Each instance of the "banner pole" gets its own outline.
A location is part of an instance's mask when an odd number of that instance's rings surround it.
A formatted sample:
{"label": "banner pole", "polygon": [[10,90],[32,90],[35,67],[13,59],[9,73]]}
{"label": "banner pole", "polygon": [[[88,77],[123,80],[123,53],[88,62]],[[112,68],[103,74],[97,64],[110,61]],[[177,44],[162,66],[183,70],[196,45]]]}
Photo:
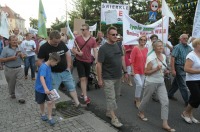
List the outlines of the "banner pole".
{"label": "banner pole", "polygon": [[101,30],[101,19],[100,21],[100,32]]}

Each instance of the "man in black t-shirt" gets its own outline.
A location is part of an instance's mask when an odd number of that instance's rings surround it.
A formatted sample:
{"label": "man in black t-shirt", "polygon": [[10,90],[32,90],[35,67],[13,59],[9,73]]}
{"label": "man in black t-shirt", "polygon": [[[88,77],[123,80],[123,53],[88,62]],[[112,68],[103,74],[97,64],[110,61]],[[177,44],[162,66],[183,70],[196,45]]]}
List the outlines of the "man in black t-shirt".
{"label": "man in black t-shirt", "polygon": [[61,83],[63,83],[68,90],[76,105],[78,107],[82,106],[79,101],[77,96],[77,92],[76,92],[74,80],[72,76],[70,71],[71,65],[71,56],[69,55],[67,46],[60,40],[61,38],[61,36],[59,32],[57,31],[52,31],[49,36],[49,40],[43,45],[40,48],[38,55],[38,60],[40,64],[44,61],[47,61],[49,57],[49,54],[53,52],[58,52],[56,53],[60,54],[61,60],[55,67],[52,67],[52,85],[53,89],[58,89]]}

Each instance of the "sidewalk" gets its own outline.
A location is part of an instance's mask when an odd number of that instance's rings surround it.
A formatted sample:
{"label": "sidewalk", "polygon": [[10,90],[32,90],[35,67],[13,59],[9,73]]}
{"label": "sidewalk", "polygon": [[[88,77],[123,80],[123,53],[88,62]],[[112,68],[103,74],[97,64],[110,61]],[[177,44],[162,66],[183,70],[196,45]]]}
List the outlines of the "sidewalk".
{"label": "sidewalk", "polygon": [[[4,75],[4,71],[1,70],[0,73],[0,106],[0,131],[3,132],[41,132],[45,131],[50,132],[56,131],[57,132],[117,132],[118,130],[114,128],[104,121],[95,116],[94,114],[88,111],[84,111],[84,114],[74,117],[66,119],[62,119],[64,118],[57,112],[57,115],[53,118],[55,118],[57,122],[54,127],[49,126],[49,124],[45,122],[41,121],[38,106],[34,100],[34,81],[28,79],[28,80],[24,81],[26,95],[27,95],[25,99],[27,103],[23,104],[19,104],[16,99],[12,99],[9,97],[7,85]],[[62,93],[60,92],[59,92],[61,99],[60,101],[67,101],[71,99]]]}

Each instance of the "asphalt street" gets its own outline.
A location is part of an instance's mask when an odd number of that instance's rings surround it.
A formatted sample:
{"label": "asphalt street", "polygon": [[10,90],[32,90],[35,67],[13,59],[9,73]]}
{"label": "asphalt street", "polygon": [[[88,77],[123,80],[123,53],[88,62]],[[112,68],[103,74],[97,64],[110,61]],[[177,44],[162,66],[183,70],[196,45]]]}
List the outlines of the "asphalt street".
{"label": "asphalt street", "polygon": [[[118,107],[117,114],[120,120],[124,125],[119,131],[124,132],[165,132],[162,128],[161,112],[160,110],[161,108],[160,103],[150,100],[145,115],[148,119],[148,120],[149,121],[145,122],[140,119],[139,119],[137,115],[138,111],[134,104],[133,99],[134,101],[134,96],[135,86],[131,87],[125,83],[122,83],[122,88],[121,92],[122,96],[118,102]],[[199,132],[200,130],[200,124],[188,124],[181,118],[181,114],[185,108],[184,103],[179,91],[174,96],[178,98],[178,101],[174,101],[170,100],[169,105],[169,125],[173,128],[175,128],[177,132]],[[107,122],[111,122],[110,121],[105,115],[106,108],[106,104],[104,92],[102,88],[100,89],[95,89],[93,86],[89,92],[88,90],[88,95],[91,99],[91,104],[88,108],[95,114]],[[195,110],[194,111],[194,117],[195,117],[200,120],[200,110],[199,108]],[[75,69],[73,74],[74,76],[75,81],[77,81],[78,77]],[[78,87],[77,90],[79,94],[79,96],[81,91]]]}

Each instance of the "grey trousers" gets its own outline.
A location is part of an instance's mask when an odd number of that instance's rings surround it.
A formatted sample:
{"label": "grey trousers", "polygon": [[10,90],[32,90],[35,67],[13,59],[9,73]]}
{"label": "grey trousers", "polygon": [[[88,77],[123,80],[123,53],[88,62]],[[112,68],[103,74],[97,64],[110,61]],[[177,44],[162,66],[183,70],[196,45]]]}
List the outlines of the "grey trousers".
{"label": "grey trousers", "polygon": [[121,79],[118,79],[114,80],[104,80],[104,90],[106,98],[107,111],[108,110],[116,110],[117,108],[117,103],[116,103],[118,98],[120,97],[121,87]]}
{"label": "grey trousers", "polygon": [[140,105],[139,108],[140,111],[145,111],[146,107],[147,107],[147,103],[149,102],[151,98],[153,93],[156,91],[157,95],[158,98],[161,104],[161,119],[164,120],[168,120],[169,103],[168,97],[166,89],[164,82],[162,83],[155,83],[147,82],[146,80],[145,87],[143,97]]}
{"label": "grey trousers", "polygon": [[24,77],[24,72],[23,68],[19,67],[20,68],[11,68],[5,67],[4,73],[5,75],[6,80],[8,84],[9,94],[11,95],[15,95],[18,100],[23,99],[24,99],[24,91],[25,89],[23,85]]}

